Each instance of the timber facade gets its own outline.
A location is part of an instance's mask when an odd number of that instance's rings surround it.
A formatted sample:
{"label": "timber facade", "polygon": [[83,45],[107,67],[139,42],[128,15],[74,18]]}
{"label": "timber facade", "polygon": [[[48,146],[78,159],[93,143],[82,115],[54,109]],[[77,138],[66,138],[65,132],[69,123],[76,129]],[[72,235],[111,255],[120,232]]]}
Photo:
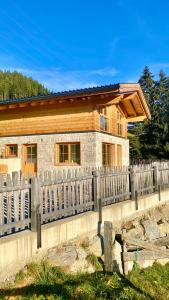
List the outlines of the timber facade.
{"label": "timber facade", "polygon": [[47,170],[54,170],[58,168],[78,167],[76,166],[89,167],[107,166],[109,167],[127,165],[129,164],[129,142],[127,138],[127,128],[128,122],[135,122],[150,118],[150,114],[143,94],[139,84],[117,84],[115,85],[79,90],[21,99],[6,100],[0,103],[0,172],[22,171],[24,175],[33,174]]}

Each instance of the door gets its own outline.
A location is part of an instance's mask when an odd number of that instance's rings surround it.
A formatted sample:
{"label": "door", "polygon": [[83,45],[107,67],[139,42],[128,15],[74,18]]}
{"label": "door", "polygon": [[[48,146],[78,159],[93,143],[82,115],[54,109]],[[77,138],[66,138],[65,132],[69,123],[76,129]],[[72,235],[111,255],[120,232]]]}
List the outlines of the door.
{"label": "door", "polygon": [[31,144],[27,145],[23,145],[23,172],[24,176],[35,176],[37,173],[37,145],[35,144]]}

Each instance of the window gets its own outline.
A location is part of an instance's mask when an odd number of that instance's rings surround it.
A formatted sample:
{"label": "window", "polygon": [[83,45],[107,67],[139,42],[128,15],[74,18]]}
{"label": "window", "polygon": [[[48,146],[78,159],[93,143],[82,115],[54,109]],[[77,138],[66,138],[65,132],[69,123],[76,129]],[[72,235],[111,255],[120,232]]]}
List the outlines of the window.
{"label": "window", "polygon": [[123,134],[123,129],[122,120],[122,116],[120,112],[118,110],[117,112],[117,134],[118,136],[122,136]]}
{"label": "window", "polygon": [[6,156],[7,158],[16,157],[18,156],[18,146],[16,145],[10,144],[12,145],[6,145]]}
{"label": "window", "polygon": [[104,131],[108,131],[108,121],[107,112],[107,108],[105,107],[106,108],[102,108],[99,110],[100,116],[100,129]]}
{"label": "window", "polygon": [[113,144],[109,144],[103,143],[102,146],[102,162],[103,166],[110,166],[108,167],[114,166],[115,160],[115,145]]}
{"label": "window", "polygon": [[37,146],[35,145],[30,145],[26,147],[27,151],[26,152],[26,162],[29,163],[35,163],[37,159]]}
{"label": "window", "polygon": [[80,165],[80,143],[64,143],[62,144],[58,144],[56,145],[57,159],[57,163],[60,164],[67,164]]}

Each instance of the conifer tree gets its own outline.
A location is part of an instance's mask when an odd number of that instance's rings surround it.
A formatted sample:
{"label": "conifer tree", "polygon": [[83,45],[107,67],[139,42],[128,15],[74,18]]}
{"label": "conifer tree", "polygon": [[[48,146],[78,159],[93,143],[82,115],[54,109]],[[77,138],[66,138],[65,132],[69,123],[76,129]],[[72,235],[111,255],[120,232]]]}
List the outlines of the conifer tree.
{"label": "conifer tree", "polygon": [[[151,120],[135,125],[131,132],[132,136],[131,141],[131,157],[154,159],[163,159],[169,158],[169,127],[168,123],[169,119],[169,79],[162,70],[159,74],[159,80],[154,80],[154,78],[148,67],[145,67],[139,81],[145,95],[146,100],[149,106],[151,114]],[[137,143],[133,143],[134,139],[137,140]],[[133,157],[133,153],[135,154]],[[138,155],[137,157],[136,152]]]}
{"label": "conifer tree", "polygon": [[17,72],[17,71],[12,72],[8,71],[1,71],[0,69],[0,101],[2,100],[9,99],[26,97],[35,96],[41,94],[46,94],[50,91],[37,81],[32,79],[31,77],[27,77],[22,74]]}

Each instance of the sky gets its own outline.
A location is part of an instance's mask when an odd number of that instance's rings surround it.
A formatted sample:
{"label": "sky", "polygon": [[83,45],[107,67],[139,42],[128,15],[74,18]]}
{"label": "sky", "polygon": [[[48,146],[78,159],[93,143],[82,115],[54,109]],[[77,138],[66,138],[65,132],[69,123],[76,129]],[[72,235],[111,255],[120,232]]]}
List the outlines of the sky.
{"label": "sky", "polygon": [[39,81],[52,91],[59,91],[89,87],[116,83],[133,82],[137,82],[142,72],[145,65],[149,66],[156,78],[161,69],[169,76],[169,21],[168,17],[169,7],[169,0],[144,0],[140,1],[128,0],[87,0],[83,1],[77,0],[31,0],[27,1],[21,0],[0,0],[0,69],[7,70],[16,70]]}

